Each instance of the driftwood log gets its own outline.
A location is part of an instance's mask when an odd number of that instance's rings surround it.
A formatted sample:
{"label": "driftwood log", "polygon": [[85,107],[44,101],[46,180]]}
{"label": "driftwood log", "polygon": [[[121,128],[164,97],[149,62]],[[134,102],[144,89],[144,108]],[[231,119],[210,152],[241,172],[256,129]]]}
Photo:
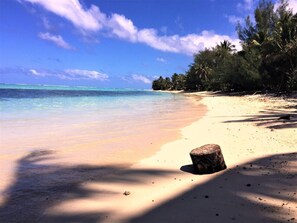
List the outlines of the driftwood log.
{"label": "driftwood log", "polygon": [[215,144],[209,144],[202,146],[192,150],[190,153],[191,158],[193,163],[194,170],[199,174],[208,174],[220,171],[226,169],[226,167],[222,152],[221,151],[220,146]]}

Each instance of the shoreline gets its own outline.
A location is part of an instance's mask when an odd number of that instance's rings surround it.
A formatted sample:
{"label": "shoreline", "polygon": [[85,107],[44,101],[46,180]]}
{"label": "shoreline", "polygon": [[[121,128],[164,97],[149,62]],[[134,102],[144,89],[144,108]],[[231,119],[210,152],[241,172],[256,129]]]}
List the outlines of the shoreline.
{"label": "shoreline", "polygon": [[[297,139],[293,137],[297,130],[291,127],[290,122],[278,120],[279,114],[270,114],[270,109],[277,107],[292,107],[285,112],[295,112],[294,107],[296,100],[291,102],[278,98],[271,98],[260,95],[252,96],[215,96],[207,93],[185,93],[191,96],[196,95],[203,97],[202,101],[209,109],[208,113],[197,121],[182,129],[182,139],[164,145],[156,155],[143,160],[132,168],[148,168],[174,172],[166,177],[158,179],[163,188],[158,188],[154,195],[149,187],[145,193],[143,187],[139,193],[152,194],[153,204],[143,209],[153,209],[148,211],[139,210],[139,215],[134,222],[153,222],[159,219],[174,220],[178,222],[192,222],[199,217],[204,222],[216,222],[221,221],[226,222],[241,218],[238,222],[275,222],[291,220],[297,218],[296,205],[296,194],[293,186],[297,184],[296,173],[293,165],[297,158]],[[220,144],[228,169],[211,175],[193,175],[191,172],[189,152],[196,147],[209,143]],[[225,197],[226,203],[220,196],[211,200],[222,204],[221,210],[229,214],[218,219],[216,213],[210,214],[208,209],[218,208],[211,204],[205,205],[197,202],[197,193],[200,193],[200,202],[205,202],[204,196],[211,194],[221,193],[220,186],[216,188],[217,184],[224,184],[236,174],[242,174],[234,180],[241,183],[239,191],[246,197],[241,203],[233,204],[239,198],[232,193]],[[264,184],[266,180],[272,183],[279,180],[287,181],[282,186],[269,194],[263,195],[269,188],[259,188],[249,188],[245,185],[261,185],[257,179],[247,179],[251,171],[256,175],[261,175],[264,179],[259,181]],[[250,206],[251,210],[243,209],[237,212],[238,206],[245,205]],[[268,176],[274,172],[285,172],[280,176]],[[267,117],[259,112],[267,106]],[[279,192],[284,194],[284,190],[287,194],[281,199],[277,199]],[[285,124],[282,128],[276,129],[279,124]],[[200,208],[205,211],[194,214]],[[263,207],[261,211],[257,212],[259,206]],[[262,172],[266,168],[270,169],[266,172]],[[234,184],[235,192],[238,186]],[[169,154],[175,155],[170,159]],[[296,127],[296,118],[293,123]],[[212,189],[207,188],[209,183]],[[234,189],[231,184],[230,191]],[[186,200],[190,203],[186,206]],[[246,186],[249,191],[245,192]],[[260,123],[256,122],[257,117]],[[280,159],[285,156],[285,160]],[[273,159],[273,164],[269,163]],[[212,181],[217,182],[212,185]],[[197,133],[198,128],[201,132]],[[253,103],[253,105],[246,104]]]}
{"label": "shoreline", "polygon": [[[0,185],[0,208],[5,202],[5,194],[12,189],[19,176],[19,171],[23,174],[31,175],[31,169],[34,173],[39,166],[43,166],[49,169],[59,166],[69,168],[84,165],[103,167],[108,166],[116,167],[103,171],[104,175],[114,171],[118,168],[127,168],[140,160],[155,154],[163,144],[181,137],[180,129],[185,126],[193,122],[196,118],[195,113],[201,116],[205,113],[205,108],[197,104],[193,105],[192,101],[182,96],[177,97],[170,97],[172,101],[181,101],[177,104],[169,101],[170,105],[165,109],[160,109],[158,104],[150,109],[155,109],[155,112],[148,113],[152,116],[146,116],[144,121],[142,116],[133,117],[133,120],[123,119],[122,126],[114,126],[121,128],[111,130],[105,139],[100,136],[103,127],[99,121],[89,125],[91,119],[86,119],[86,124],[79,122],[70,123],[70,126],[74,125],[75,128],[69,128],[68,124],[60,126],[61,130],[57,132],[55,125],[55,116],[51,125],[47,125],[47,120],[41,123],[35,124],[32,128],[40,125],[43,129],[38,128],[39,132],[45,132],[46,136],[36,134],[37,138],[30,132],[24,132],[26,127],[25,124],[16,130],[12,128],[11,132],[15,132],[2,140],[1,145],[6,149],[1,150],[0,159],[3,171],[0,175],[1,182]],[[59,175],[64,173],[53,173],[51,178],[64,178]],[[14,140],[16,135],[20,135],[29,135],[18,140]],[[81,173],[79,172],[73,175],[80,177]],[[181,105],[181,107],[176,108],[175,105]],[[64,180],[56,180],[60,183]],[[38,173],[41,178],[43,174]],[[47,180],[44,176],[43,182]],[[33,168],[26,168],[31,165]],[[183,105],[187,108],[183,110]],[[158,116],[158,112],[163,112]],[[7,129],[12,126],[7,125]],[[1,131],[5,135],[5,131]]]}
{"label": "shoreline", "polygon": [[[281,155],[289,153],[289,157],[294,157],[293,161],[296,160],[296,140],[290,143],[291,148],[282,141],[275,144],[276,140],[271,141],[270,134],[275,132],[269,129],[255,126],[251,123],[242,123],[229,124],[225,123],[219,128],[221,121],[226,119],[225,115],[233,117],[233,113],[240,115],[239,119],[244,118],[247,114],[253,115],[259,112],[261,108],[265,107],[266,100],[246,97],[248,98],[237,97],[234,103],[234,97],[213,97],[209,95],[197,94],[204,97],[201,102],[206,104],[209,110],[207,114],[197,121],[182,129],[182,138],[163,145],[156,154],[139,162],[128,169],[129,174],[125,180],[118,184],[108,183],[104,185],[97,185],[98,189],[112,191],[117,193],[113,198],[99,199],[103,209],[108,210],[107,217],[101,222],[156,222],[161,221],[192,222],[199,217],[204,222],[215,222],[219,221],[230,222],[237,218],[241,222],[276,222],[297,218],[293,200],[297,198],[294,192],[294,182],[287,185],[286,177],[292,175],[292,167],[283,166],[275,161],[275,167],[268,167],[271,172],[281,169],[285,172],[284,176],[277,176],[266,179],[266,173],[261,173],[261,168],[265,168],[267,159],[279,160],[279,157],[274,157],[275,153]],[[179,169],[191,164],[189,154],[190,150],[205,143],[218,143],[221,147],[228,169],[215,174],[199,176]],[[269,185],[260,189],[261,193],[255,198],[252,194],[258,195],[258,188],[254,185],[263,184],[267,181],[273,185],[274,180],[285,182],[280,191],[273,191],[269,194],[263,195],[269,189]],[[247,179],[250,166],[253,162],[255,167],[255,175],[264,175],[260,183],[255,179]],[[236,136],[239,131],[239,126],[244,134],[254,134],[250,137],[258,136],[254,141],[258,143],[257,147],[250,148],[250,139],[245,139],[244,135]],[[240,196],[234,195],[232,190],[239,191],[248,198],[238,201]],[[236,185],[228,187],[224,185],[235,176]],[[245,104],[251,99],[255,104],[245,112]],[[208,127],[202,135],[197,137],[197,130],[202,128]],[[276,199],[278,192],[284,193],[284,188],[286,193],[281,199]],[[212,196],[211,203],[204,204],[206,196]],[[217,208],[212,202],[222,204],[221,210],[211,210]],[[72,204],[72,208],[77,207],[74,212],[78,211],[81,203],[77,201],[76,205]],[[230,109],[218,111],[220,106],[226,109],[227,105],[233,105]],[[291,137],[295,134],[285,137],[286,133],[282,133],[277,139]],[[68,209],[70,204],[66,202],[60,209]],[[238,210],[241,205],[248,205],[250,209],[243,208]],[[125,197],[122,193],[129,190],[130,195]],[[136,178],[131,182],[129,178],[130,174]],[[292,164],[292,160],[286,157],[288,163]],[[262,139],[262,133],[269,143]],[[235,146],[240,151],[232,151]],[[229,130],[223,131],[227,124]],[[253,188],[246,187],[250,183]],[[226,188],[221,190],[215,186]],[[239,137],[246,140],[241,142]],[[220,195],[223,191],[224,199]],[[53,213],[59,209],[52,209]],[[295,183],[297,178],[292,178]],[[267,143],[271,148],[267,149]],[[212,197],[218,193],[218,197]],[[195,212],[200,208],[201,212]],[[282,146],[282,150],[277,147]],[[116,203],[111,201],[116,199]],[[240,176],[235,175],[239,172]],[[220,218],[215,214],[219,214]]]}
{"label": "shoreline", "polygon": [[[97,172],[96,167],[87,168],[88,179],[74,182],[71,186],[83,191],[71,195],[71,190],[59,192],[57,196],[49,198],[50,202],[41,208],[43,213],[35,212],[41,222],[65,222],[73,220],[80,222],[192,222],[199,218],[203,222],[284,222],[290,221],[295,222],[297,218],[295,185],[297,184],[296,169],[297,152],[296,125],[295,117],[289,121],[277,119],[281,113],[295,113],[296,100],[292,101],[260,96],[214,96],[208,93],[190,93],[190,95],[202,96],[202,103],[207,106],[208,111],[203,117],[181,130],[182,137],[162,146],[159,151],[150,157],[144,159],[128,168],[113,166],[105,166],[105,170],[114,170],[113,174],[105,176],[102,172]],[[209,143],[215,143],[220,145],[228,168],[223,171],[209,175],[196,175],[191,172],[189,152],[194,148]],[[130,192],[128,196],[122,195],[125,191]]]}

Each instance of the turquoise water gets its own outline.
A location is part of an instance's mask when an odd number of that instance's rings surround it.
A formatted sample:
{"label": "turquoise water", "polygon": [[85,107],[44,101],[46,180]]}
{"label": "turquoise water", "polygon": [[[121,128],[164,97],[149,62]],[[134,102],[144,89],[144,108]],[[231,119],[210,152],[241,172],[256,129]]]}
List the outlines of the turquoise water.
{"label": "turquoise water", "polygon": [[0,87],[0,98],[1,120],[5,119],[42,117],[55,114],[57,115],[76,113],[76,112],[89,114],[91,111],[96,112],[96,117],[102,115],[106,118],[117,113],[122,113],[124,110],[135,115],[141,110],[144,114],[151,111],[151,107],[155,106],[164,100],[169,100],[173,98],[172,94],[158,93],[150,91],[125,89],[103,89],[88,87],[49,86],[19,85],[1,85]]}
{"label": "turquoise water", "polygon": [[[192,114],[196,107],[182,95],[141,90],[121,89],[105,89],[85,87],[51,86],[13,85],[0,85],[0,141],[1,151],[0,156],[7,155],[23,154],[34,150],[47,149],[72,153],[82,154],[87,157],[86,151],[90,152],[89,157],[99,153],[112,156],[115,152],[124,150],[143,151],[157,143],[166,141],[170,135],[178,133],[178,129],[186,122],[194,121]],[[84,153],[80,152],[83,147]]]}

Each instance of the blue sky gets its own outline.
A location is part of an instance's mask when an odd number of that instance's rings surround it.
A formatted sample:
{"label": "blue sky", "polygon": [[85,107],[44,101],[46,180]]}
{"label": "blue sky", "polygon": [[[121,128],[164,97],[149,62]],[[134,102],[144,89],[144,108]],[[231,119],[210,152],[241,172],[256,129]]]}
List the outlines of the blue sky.
{"label": "blue sky", "polygon": [[[171,76],[174,72],[184,73],[193,59],[193,54],[207,47],[212,47],[225,39],[231,41],[240,49],[240,45],[235,30],[236,21],[241,22],[248,15],[252,13],[257,2],[252,0],[0,0],[0,83],[7,83],[65,85],[111,87],[150,88],[152,80],[160,75]],[[290,5],[296,10],[297,0],[290,0]]]}

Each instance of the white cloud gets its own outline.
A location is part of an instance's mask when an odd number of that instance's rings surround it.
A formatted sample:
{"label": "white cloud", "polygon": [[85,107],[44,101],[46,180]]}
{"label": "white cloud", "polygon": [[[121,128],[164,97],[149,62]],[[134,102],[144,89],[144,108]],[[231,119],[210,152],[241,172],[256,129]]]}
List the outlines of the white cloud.
{"label": "white cloud", "polygon": [[109,78],[107,74],[92,70],[69,69],[67,69],[63,71],[53,72],[55,71],[38,71],[35,69],[29,69],[28,71],[31,75],[43,77],[48,76],[56,77],[61,79],[72,80],[94,80],[105,81]]}
{"label": "white cloud", "polygon": [[242,3],[238,3],[237,5],[237,9],[240,11],[249,11],[253,9],[254,4],[254,0],[243,0],[243,1]]}
{"label": "white cloud", "polygon": [[134,25],[132,21],[126,18],[122,15],[117,14],[113,14],[109,20],[107,24],[107,25],[111,30],[112,34],[122,39],[124,39],[128,40],[132,42],[135,42],[137,38],[137,34],[138,30],[137,29]]}
{"label": "white cloud", "polygon": [[133,80],[142,82],[146,84],[151,84],[152,81],[146,77],[142,75],[134,74],[133,73],[132,78]]}
{"label": "white cloud", "polygon": [[175,21],[174,21],[177,28],[179,28],[181,30],[185,29],[184,28],[182,23],[180,15],[179,17],[178,15]]}
{"label": "white cloud", "polygon": [[288,4],[289,2],[289,8],[291,8],[293,12],[293,13],[297,13],[297,0],[289,0]]}
{"label": "white cloud", "polygon": [[241,24],[245,21],[244,20],[242,17],[238,17],[233,15],[229,15],[225,17],[229,19],[228,20],[231,24],[236,25],[239,23]]}
{"label": "white cloud", "polygon": [[91,79],[104,81],[108,79],[108,75],[103,73],[101,73],[97,71],[89,70],[72,69],[68,69],[64,71],[63,78],[68,79]]}
{"label": "white cloud", "polygon": [[162,36],[158,35],[158,31],[155,29],[150,29],[146,28],[142,29],[138,29],[133,23],[132,21],[124,17],[123,15],[113,14],[108,24],[108,28],[111,29],[112,34],[121,39],[126,40],[132,42],[136,42],[143,43],[155,49],[167,52],[181,53],[189,55],[192,55],[206,48],[210,48],[215,46],[224,40],[227,40],[233,43],[239,51],[241,48],[239,43],[239,39],[233,38],[227,35],[221,35],[217,34],[213,31],[209,31],[205,30],[200,34],[189,34],[185,36],[173,35],[169,36],[165,35]]}
{"label": "white cloud", "polygon": [[[206,30],[198,34],[189,34],[184,36],[176,35],[159,35],[157,30],[152,28],[144,28],[140,29],[135,26],[132,21],[123,15],[113,14],[109,17],[100,11],[99,7],[93,5],[88,9],[84,9],[81,5],[78,0],[61,0],[57,1],[41,0],[22,0],[43,6],[45,9],[65,18],[74,24],[77,28],[81,30],[83,35],[87,36],[87,33],[100,30],[109,36],[135,43],[143,43],[155,49],[167,52],[181,53],[189,55],[192,55],[206,48],[210,48],[224,40],[227,40],[233,43],[239,50],[240,48],[239,39],[233,38],[227,35],[221,35],[217,34],[213,31]],[[61,36],[54,36],[47,33],[41,33],[40,37],[54,42],[58,45],[65,48],[70,48],[70,45],[63,40]],[[252,0],[244,0],[244,2],[248,7],[252,7]],[[180,23],[180,19],[178,16],[178,20]]]}
{"label": "white cloud", "polygon": [[[288,0],[288,8],[291,9],[292,9],[293,13],[297,13],[297,0]],[[278,1],[275,5],[275,11],[280,5],[280,1]]]}
{"label": "white cloud", "polygon": [[123,31],[116,34],[116,36],[122,39],[127,40],[132,42],[136,42],[143,43],[153,48],[163,51],[168,52],[181,53],[189,55],[192,55],[206,48],[210,48],[215,46],[224,40],[227,40],[233,43],[239,51],[241,47],[239,43],[239,39],[233,38],[227,35],[221,35],[217,34],[213,31],[202,31],[201,34],[190,34],[183,36],[176,35],[168,36],[159,36],[156,29],[142,29],[138,30],[133,24],[131,20],[127,20],[123,15],[121,18],[123,24],[128,24],[121,27]]}
{"label": "white cloud", "polygon": [[56,45],[65,49],[73,49],[73,47],[69,44],[59,35],[53,35],[48,32],[44,33],[40,33],[39,32],[38,37],[44,40],[50,41],[56,44]]}
{"label": "white cloud", "polygon": [[35,69],[29,69],[29,73],[32,75],[37,76],[42,76],[42,77],[46,76],[46,73],[40,72],[39,72]]}
{"label": "white cloud", "polygon": [[50,23],[48,19],[46,17],[42,17],[42,21],[43,25],[45,28],[45,29],[49,30],[53,29],[53,27]]}
{"label": "white cloud", "polygon": [[65,18],[74,24],[77,28],[88,31],[97,31],[101,29],[105,19],[105,14],[101,13],[99,8],[95,5],[91,5],[90,9],[86,10],[84,9],[78,0],[56,0],[58,1],[50,0],[22,0],[25,1],[30,2],[33,4],[38,4],[45,8],[45,9],[58,15]]}
{"label": "white cloud", "polygon": [[209,31],[205,30],[200,34],[199,35],[195,34],[191,34],[184,36],[177,36],[179,35],[161,37],[157,38],[156,45],[154,46],[165,51],[184,53],[190,55],[192,55],[206,48],[210,48],[215,46],[224,40],[227,40],[233,43],[236,47],[236,49],[240,50],[241,48],[239,41],[239,39],[233,38],[227,35],[221,35],[217,34],[213,31]]}
{"label": "white cloud", "polygon": [[166,60],[163,58],[158,57],[157,59],[156,57],[156,61],[163,63],[166,63]]}
{"label": "white cloud", "polygon": [[40,74],[34,69],[30,69],[29,72],[34,75],[38,76]]}

